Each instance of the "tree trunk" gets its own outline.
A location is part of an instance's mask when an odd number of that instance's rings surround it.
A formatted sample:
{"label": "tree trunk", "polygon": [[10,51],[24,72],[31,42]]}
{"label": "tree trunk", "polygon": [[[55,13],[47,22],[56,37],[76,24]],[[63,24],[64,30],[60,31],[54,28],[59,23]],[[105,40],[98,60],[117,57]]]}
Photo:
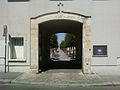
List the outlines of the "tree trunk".
{"label": "tree trunk", "polygon": [[74,51],[74,45],[72,51],[73,49],[73,56],[72,54],[73,57],[72,58],[74,59],[74,54],[75,56]]}

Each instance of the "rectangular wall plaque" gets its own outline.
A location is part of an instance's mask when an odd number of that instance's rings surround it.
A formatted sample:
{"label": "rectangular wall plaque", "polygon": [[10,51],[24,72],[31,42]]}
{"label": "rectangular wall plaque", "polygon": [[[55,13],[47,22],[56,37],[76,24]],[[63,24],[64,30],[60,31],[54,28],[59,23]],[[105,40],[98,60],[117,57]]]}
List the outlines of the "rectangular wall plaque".
{"label": "rectangular wall plaque", "polygon": [[107,45],[93,45],[93,57],[107,57],[108,56],[107,53]]}

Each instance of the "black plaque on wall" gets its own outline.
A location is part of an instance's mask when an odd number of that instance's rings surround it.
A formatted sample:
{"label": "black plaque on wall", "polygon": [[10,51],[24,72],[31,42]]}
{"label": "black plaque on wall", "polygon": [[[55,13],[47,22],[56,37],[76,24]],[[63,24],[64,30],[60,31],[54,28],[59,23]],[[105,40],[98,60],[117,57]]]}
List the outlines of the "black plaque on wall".
{"label": "black plaque on wall", "polygon": [[107,57],[107,45],[93,45],[93,57]]}

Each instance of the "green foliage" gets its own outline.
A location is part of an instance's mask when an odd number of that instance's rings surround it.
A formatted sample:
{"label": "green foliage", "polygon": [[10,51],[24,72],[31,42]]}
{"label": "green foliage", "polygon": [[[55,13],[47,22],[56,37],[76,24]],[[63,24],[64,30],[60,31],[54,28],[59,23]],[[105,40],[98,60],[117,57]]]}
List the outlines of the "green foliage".
{"label": "green foliage", "polygon": [[50,36],[50,48],[58,48],[58,46],[57,35],[54,34]]}
{"label": "green foliage", "polygon": [[61,42],[60,47],[63,48],[75,46],[76,42],[76,36],[72,34],[67,33],[65,37],[65,40]]}
{"label": "green foliage", "polygon": [[60,45],[60,48],[66,48],[66,42],[64,41],[62,41]]}

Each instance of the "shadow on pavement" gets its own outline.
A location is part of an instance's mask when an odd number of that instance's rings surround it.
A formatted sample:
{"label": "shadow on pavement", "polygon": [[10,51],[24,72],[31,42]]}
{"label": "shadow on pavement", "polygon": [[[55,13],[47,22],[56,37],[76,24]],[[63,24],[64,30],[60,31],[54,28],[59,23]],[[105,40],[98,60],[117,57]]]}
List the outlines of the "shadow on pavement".
{"label": "shadow on pavement", "polygon": [[49,64],[43,65],[42,70],[42,71],[46,71],[52,69],[81,69],[82,67],[82,63],[81,65],[80,61],[70,60],[72,61],[58,61],[60,60],[56,61],[52,61],[52,59]]}

